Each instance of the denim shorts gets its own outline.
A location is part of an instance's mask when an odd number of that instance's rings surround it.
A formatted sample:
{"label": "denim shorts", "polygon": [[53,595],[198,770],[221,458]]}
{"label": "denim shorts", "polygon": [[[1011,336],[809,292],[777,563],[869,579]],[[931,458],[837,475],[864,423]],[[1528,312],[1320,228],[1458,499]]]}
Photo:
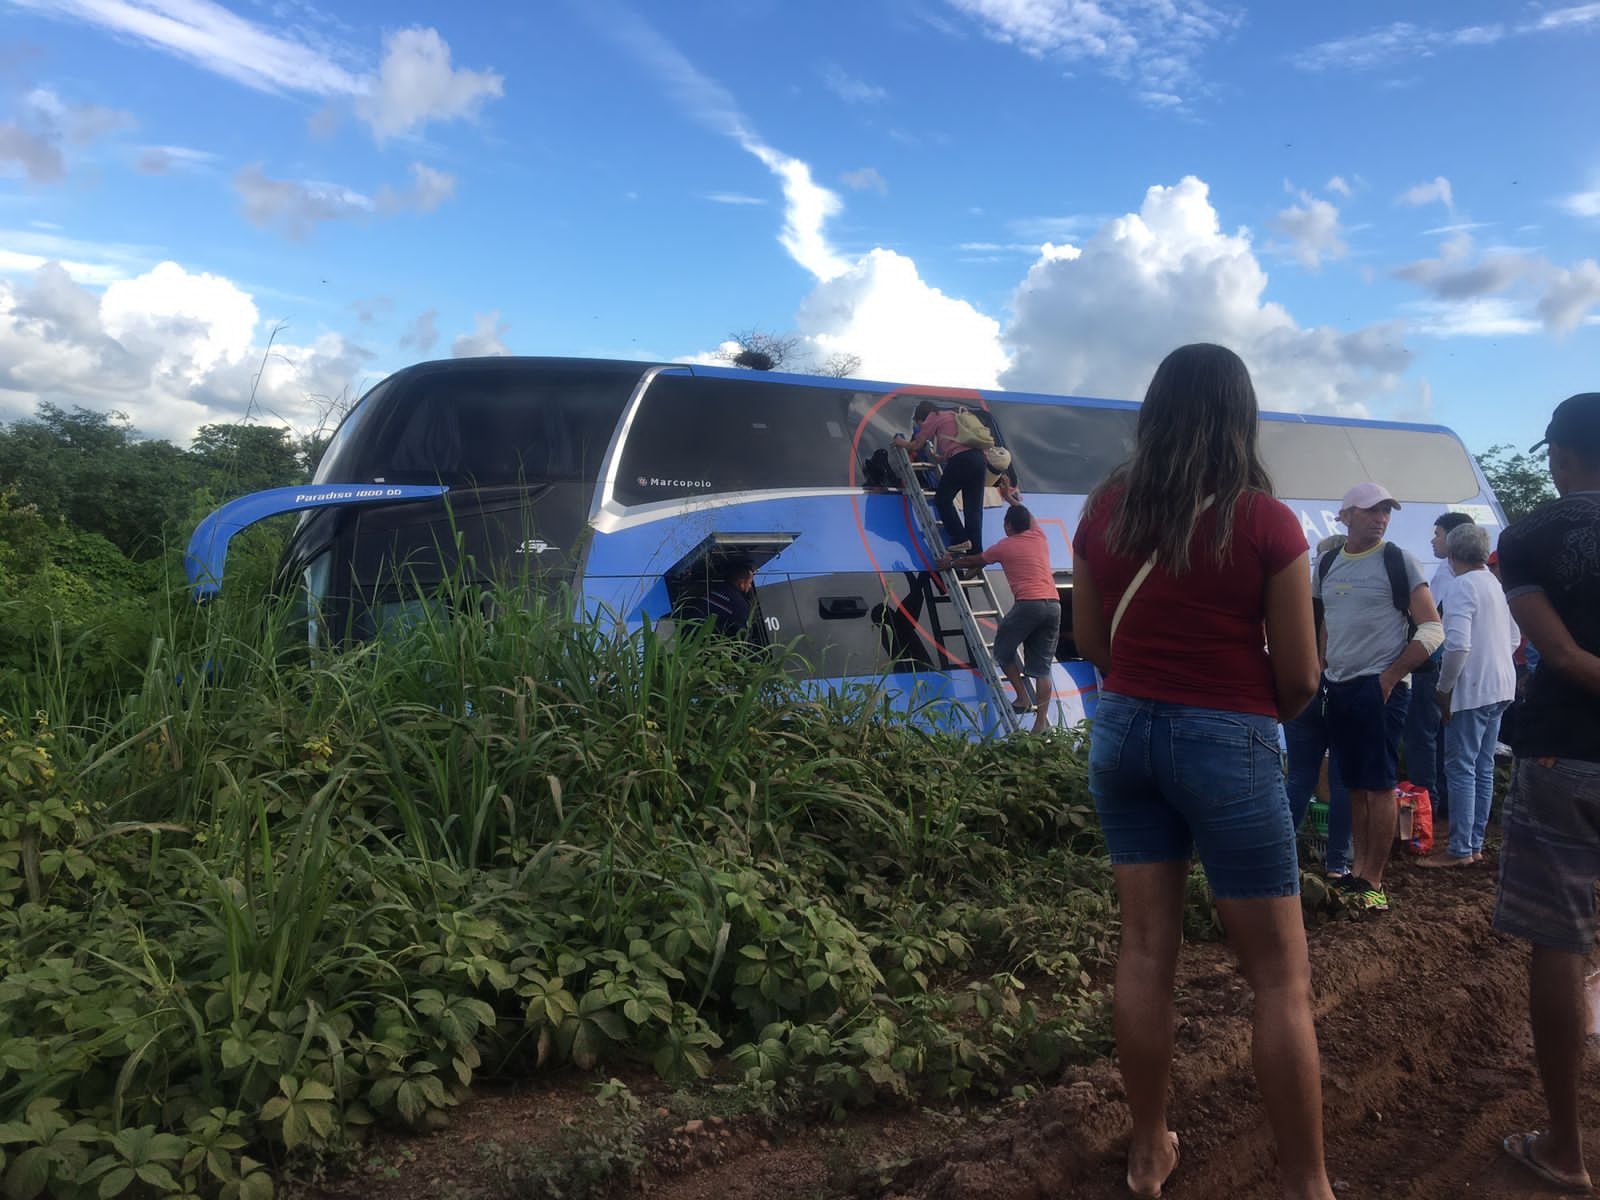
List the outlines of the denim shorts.
{"label": "denim shorts", "polygon": [[1493,928],[1540,946],[1585,955],[1594,950],[1597,932],[1596,884],[1600,877],[1600,763],[1567,759],[1520,759],[1517,764],[1504,815],[1499,884]]}
{"label": "denim shorts", "polygon": [[[1399,781],[1399,749],[1405,726],[1411,688],[1405,682],[1395,686],[1387,701],[1383,700],[1379,675],[1367,675],[1344,681],[1327,681],[1325,711],[1330,755],[1336,758],[1345,787],[1356,790],[1383,791],[1395,789]],[[1432,702],[1432,697],[1424,697],[1418,702]]]}
{"label": "denim shorts", "polygon": [[1279,754],[1277,721],[1267,716],[1138,699],[1102,691],[1091,725],[1090,785],[1113,865],[1186,861],[1197,852],[1215,896],[1226,899],[1285,897],[1299,893],[1299,865]]}
{"label": "denim shorts", "polygon": [[1018,600],[1000,621],[993,647],[995,661],[1003,667],[1012,660],[1019,645],[1024,649],[1022,673],[1028,677],[1041,678],[1050,676],[1058,642],[1061,617],[1061,606],[1058,600]]}

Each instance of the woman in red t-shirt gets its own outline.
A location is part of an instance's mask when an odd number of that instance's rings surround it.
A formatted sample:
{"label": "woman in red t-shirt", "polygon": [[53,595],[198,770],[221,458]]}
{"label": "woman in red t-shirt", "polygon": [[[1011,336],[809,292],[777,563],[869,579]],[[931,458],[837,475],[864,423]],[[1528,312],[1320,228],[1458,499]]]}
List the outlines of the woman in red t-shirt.
{"label": "woman in red t-shirt", "polygon": [[1174,350],[1158,367],[1141,407],[1133,455],[1090,496],[1074,542],[1073,614],[1078,647],[1105,675],[1091,731],[1090,782],[1115,874],[1123,921],[1115,990],[1115,1034],[1133,1122],[1127,1182],[1136,1195],[1155,1196],[1178,1161],[1178,1137],[1167,1128],[1166,1107],[1173,1043],[1173,987],[1189,861],[1198,852],[1244,975],[1255,993],[1254,1057],[1288,1197],[1333,1200],[1324,1165],[1320,1081],[1294,833],[1280,768],[1277,723],[1295,716],[1315,694],[1318,682],[1307,545],[1296,515],[1276,499],[1257,452],[1258,405],[1247,369],[1237,355],[1219,346],[1198,343]]}

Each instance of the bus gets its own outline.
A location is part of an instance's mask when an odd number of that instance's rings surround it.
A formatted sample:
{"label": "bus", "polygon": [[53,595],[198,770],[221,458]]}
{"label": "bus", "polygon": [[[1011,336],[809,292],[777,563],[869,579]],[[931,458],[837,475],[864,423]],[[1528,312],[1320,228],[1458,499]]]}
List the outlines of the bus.
{"label": "bus", "polygon": [[[870,468],[922,399],[979,411],[1012,458],[1012,473],[1048,542],[1065,613],[1054,673],[1054,725],[1071,726],[1093,712],[1098,680],[1093,666],[1077,657],[1070,622],[1073,535],[1087,494],[1131,452],[1139,405],[1117,400],[899,384],[694,365],[566,358],[495,357],[426,362],[403,369],[373,386],[347,414],[322,457],[312,487],[255,507],[255,513],[304,508],[284,554],[284,572],[305,595],[311,641],[368,640],[415,611],[445,578],[464,571],[473,582],[538,579],[568,583],[589,612],[606,612],[627,625],[672,621],[733,558],[756,567],[756,634],[791,651],[796,670],[820,689],[868,681],[906,707],[962,714],[978,734],[1006,728],[965,644],[904,495]],[[1380,480],[1402,503],[1388,534],[1427,564],[1433,520],[1445,510],[1463,511],[1487,526],[1504,521],[1489,485],[1458,437],[1442,426],[1263,412],[1259,443],[1278,494],[1298,514],[1309,545],[1336,531],[1338,500],[1354,482]],[[1001,537],[1000,498],[991,493],[984,525],[986,542]],[[1009,606],[1003,574],[993,569],[994,588]]]}

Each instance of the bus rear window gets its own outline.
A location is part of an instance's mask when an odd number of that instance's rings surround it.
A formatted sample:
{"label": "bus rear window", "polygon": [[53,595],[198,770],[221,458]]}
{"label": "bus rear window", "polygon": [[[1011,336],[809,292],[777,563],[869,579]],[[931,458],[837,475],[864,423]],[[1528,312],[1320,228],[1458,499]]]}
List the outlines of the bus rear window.
{"label": "bus rear window", "polygon": [[1384,485],[1398,500],[1431,503],[1456,503],[1476,498],[1479,484],[1461,444],[1451,435],[1434,431],[1356,427],[1264,419],[1260,425],[1259,446],[1278,495],[1307,500],[1338,500],[1353,484],[1371,479]]}
{"label": "bus rear window", "polygon": [[663,374],[650,385],[630,428],[616,474],[614,496],[621,504],[632,505],[717,493],[763,490],[849,487],[851,450],[850,391],[748,380]]}
{"label": "bus rear window", "polygon": [[378,411],[370,413],[337,456],[340,478],[406,483],[472,484],[482,486],[593,480],[597,475],[622,410],[642,368],[625,364],[599,364],[574,369],[513,362],[427,369],[393,379]]}

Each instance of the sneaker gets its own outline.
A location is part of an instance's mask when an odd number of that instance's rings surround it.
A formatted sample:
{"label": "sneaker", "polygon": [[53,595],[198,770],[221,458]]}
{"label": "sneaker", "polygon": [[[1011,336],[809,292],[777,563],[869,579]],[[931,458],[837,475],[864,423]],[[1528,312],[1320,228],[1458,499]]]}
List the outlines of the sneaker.
{"label": "sneaker", "polygon": [[1359,898],[1361,906],[1365,911],[1374,912],[1389,912],[1389,903],[1385,892],[1376,888],[1370,888],[1361,893]]}
{"label": "sneaker", "polygon": [[1370,883],[1348,871],[1335,884],[1336,888],[1341,891],[1353,893],[1362,893],[1371,889]]}
{"label": "sneaker", "polygon": [[971,540],[967,540],[951,544],[946,547],[946,553],[952,556],[958,556],[970,552],[972,548]]}

